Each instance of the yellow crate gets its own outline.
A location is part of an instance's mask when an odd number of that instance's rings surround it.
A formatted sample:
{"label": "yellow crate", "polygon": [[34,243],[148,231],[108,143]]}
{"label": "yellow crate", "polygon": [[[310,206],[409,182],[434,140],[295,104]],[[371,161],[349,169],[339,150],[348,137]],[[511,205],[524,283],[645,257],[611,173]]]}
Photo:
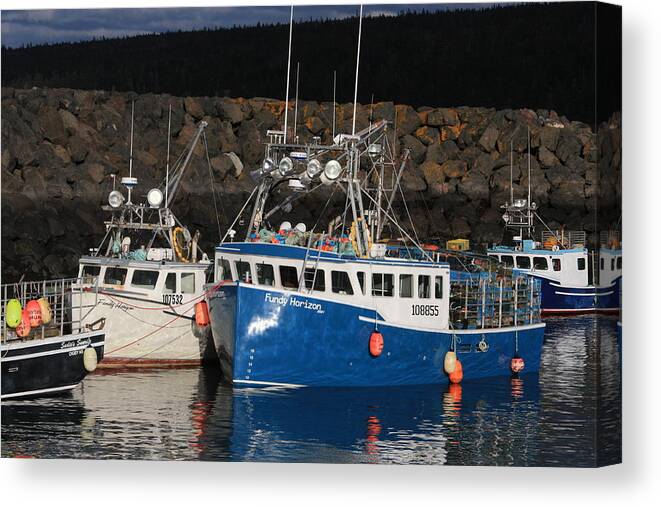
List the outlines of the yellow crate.
{"label": "yellow crate", "polygon": [[467,239],[456,239],[452,240],[448,240],[446,243],[446,249],[450,250],[461,251],[465,251],[470,249],[470,241]]}

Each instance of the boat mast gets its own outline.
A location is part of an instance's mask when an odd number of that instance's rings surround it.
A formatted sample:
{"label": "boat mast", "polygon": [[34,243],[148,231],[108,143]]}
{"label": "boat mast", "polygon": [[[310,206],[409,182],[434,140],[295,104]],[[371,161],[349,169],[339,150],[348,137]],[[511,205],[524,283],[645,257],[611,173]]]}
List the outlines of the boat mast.
{"label": "boat mast", "polygon": [[332,126],[332,139],[334,140],[335,136],[336,122],[336,72],[334,69],[333,76],[333,103]]}
{"label": "boat mast", "polygon": [[[129,178],[133,179],[132,178],[133,152],[133,148],[134,126],[134,109],[135,101],[132,101],[131,118],[130,141],[129,169]],[[127,204],[131,204],[131,195],[132,185],[127,185],[128,195]]]}
{"label": "boat mast", "polygon": [[172,109],[171,104],[169,104],[168,123],[167,145],[166,164],[166,172],[165,195],[165,202],[168,203],[169,172],[170,151],[171,135],[171,113]]}
{"label": "boat mast", "polygon": [[297,62],[296,81],[296,90],[295,107],[294,128],[294,132],[293,136],[294,138],[294,142],[297,142],[297,119],[298,111],[299,89],[299,80],[300,62]]}
{"label": "boat mast", "polygon": [[290,75],[291,54],[292,40],[293,18],[293,13],[294,5],[291,6],[290,17],[289,44],[288,49],[287,75],[286,80],[286,94],[285,107],[284,130],[284,142],[286,145],[287,139],[288,113],[289,99]]}

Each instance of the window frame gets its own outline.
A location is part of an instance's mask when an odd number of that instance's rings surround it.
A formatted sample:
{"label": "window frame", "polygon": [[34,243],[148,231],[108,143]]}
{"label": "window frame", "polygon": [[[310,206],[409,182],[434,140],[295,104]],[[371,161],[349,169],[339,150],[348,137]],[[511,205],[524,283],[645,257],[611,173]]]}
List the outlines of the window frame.
{"label": "window frame", "polygon": [[[137,268],[132,271],[131,280],[129,285],[134,288],[145,290],[155,290],[158,284],[160,276],[160,271],[156,270],[144,269],[137,269]],[[136,273],[150,273],[156,275],[153,285],[148,286],[140,285],[135,284]]]}

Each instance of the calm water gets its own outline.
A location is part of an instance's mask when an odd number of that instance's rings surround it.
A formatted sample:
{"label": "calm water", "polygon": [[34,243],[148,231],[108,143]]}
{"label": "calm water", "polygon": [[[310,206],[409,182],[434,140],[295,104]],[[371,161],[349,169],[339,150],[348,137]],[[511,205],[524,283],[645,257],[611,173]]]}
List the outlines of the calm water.
{"label": "calm water", "polygon": [[215,370],[181,370],[96,374],[90,375],[79,388],[65,396],[28,401],[5,402],[2,406],[2,457],[29,456],[48,458],[93,458],[365,463],[424,463],[462,465],[588,466],[621,460],[621,436],[620,355],[614,318],[602,318],[598,333],[595,319],[588,317],[548,319],[541,373],[525,375],[519,379],[499,378],[464,383],[460,386],[350,389],[233,389],[220,383]]}

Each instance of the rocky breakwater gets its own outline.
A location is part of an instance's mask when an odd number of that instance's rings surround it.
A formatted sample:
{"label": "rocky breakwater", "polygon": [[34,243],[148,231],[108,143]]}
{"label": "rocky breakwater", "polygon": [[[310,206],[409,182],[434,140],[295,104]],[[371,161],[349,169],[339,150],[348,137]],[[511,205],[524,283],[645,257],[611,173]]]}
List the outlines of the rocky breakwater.
{"label": "rocky breakwater", "polygon": [[[197,121],[207,120],[206,139],[211,167],[209,171],[203,144],[197,146],[189,172],[173,208],[183,222],[202,231],[202,246],[209,249],[219,238],[211,187],[212,178],[219,202],[220,227],[225,230],[255,185],[248,173],[261,163],[266,129],[283,128],[284,102],[265,98],[242,99],[191,97],[61,89],[2,89],[2,279],[10,282],[24,274],[30,278],[74,275],[78,256],[98,244],[104,233],[102,205],[112,187],[112,175],[128,175],[130,106],[135,99],[134,175],[140,179],[138,198],[143,198],[148,189],[160,184],[165,173],[168,105],[172,106],[172,155],[176,157],[195,133]],[[527,192],[528,166],[530,162],[533,195],[549,225],[594,230],[596,213],[602,205],[609,211],[603,222],[617,221],[620,195],[621,137],[619,114],[600,127],[599,136],[585,123],[571,121],[551,111],[499,110],[477,107],[417,108],[385,102],[357,107],[357,129],[368,126],[370,118],[394,121],[393,138],[399,152],[409,148],[412,157],[402,184],[409,211],[400,205],[394,209],[406,225],[412,219],[420,238],[467,237],[479,245],[502,239],[501,206],[510,193],[510,145],[513,150],[514,194],[522,196]],[[324,143],[330,141],[333,103],[300,101],[297,132],[302,142],[319,135]],[[292,220],[314,223],[314,212],[325,204],[329,191],[306,197],[292,213]],[[351,130],[352,104],[338,104],[336,110],[338,132]],[[343,209],[344,198],[337,194],[328,210],[328,220]],[[527,154],[528,127],[531,135],[531,160]]]}

